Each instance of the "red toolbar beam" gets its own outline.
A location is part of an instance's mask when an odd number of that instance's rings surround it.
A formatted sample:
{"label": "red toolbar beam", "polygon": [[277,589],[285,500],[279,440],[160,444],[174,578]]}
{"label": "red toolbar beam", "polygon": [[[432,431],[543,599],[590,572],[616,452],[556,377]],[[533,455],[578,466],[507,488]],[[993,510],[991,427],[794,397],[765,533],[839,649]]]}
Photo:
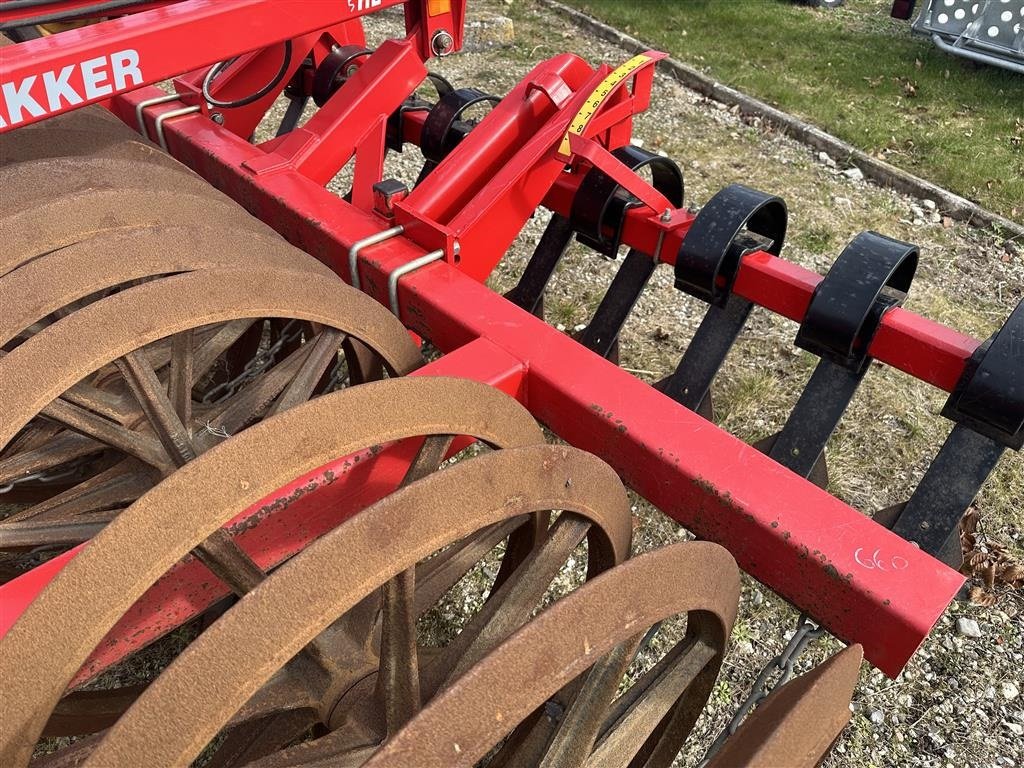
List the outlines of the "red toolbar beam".
{"label": "red toolbar beam", "polygon": [[87,104],[109,99],[112,95],[157,82],[224,59],[328,27],[342,21],[404,2],[406,0],[381,0],[376,6],[355,8],[346,3],[321,0],[190,0],[10,46],[0,48],[0,133]]}
{"label": "red toolbar beam", "polygon": [[[724,543],[748,572],[817,619],[841,639],[863,643],[867,658],[891,676],[899,672],[962,584],[962,576],[847,505],[518,308],[448,264],[434,263],[403,277],[398,286],[402,321],[447,352],[482,337],[527,366],[525,401],[532,412],[560,436],[607,459],[631,486],[700,537]],[[309,252],[347,276],[347,252],[354,242],[383,229],[381,221],[352,207],[299,174],[287,170],[255,177],[238,171],[261,151],[203,119],[186,117],[167,124],[171,149],[177,156]],[[386,305],[388,276],[398,267],[423,255],[423,251],[400,237],[363,251],[363,288]],[[129,121],[140,94],[132,94],[118,108]]]}

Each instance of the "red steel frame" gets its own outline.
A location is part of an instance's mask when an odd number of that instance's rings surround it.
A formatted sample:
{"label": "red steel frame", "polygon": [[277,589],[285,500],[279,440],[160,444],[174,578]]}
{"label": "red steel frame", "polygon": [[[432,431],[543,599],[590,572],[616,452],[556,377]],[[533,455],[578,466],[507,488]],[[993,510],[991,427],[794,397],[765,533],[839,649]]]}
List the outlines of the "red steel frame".
{"label": "red steel frame", "polygon": [[[539,64],[422,184],[396,206],[393,220],[373,212],[369,184],[380,179],[385,120],[425,76],[432,36],[441,28],[460,40],[464,0],[432,18],[433,0],[406,4],[408,39],[384,43],[305,126],[260,146],[247,142],[252,116],[214,123],[196,94],[196,71],[175,81],[183,103],[162,103],[145,109],[145,129],[153,137],[155,117],[194,103],[200,110],[162,123],[168,151],[349,281],[348,252],[357,241],[401,223],[406,232],[363,252],[358,263],[361,289],[388,306],[388,280],[402,266],[438,250],[440,259],[401,276],[397,291],[401,321],[447,354],[415,375],[458,375],[485,381],[515,396],[560,437],[612,463],[627,484],[698,536],[725,544],[743,569],[805,611],[841,639],[863,643],[867,658],[890,676],[900,671],[964,581],[962,576],[860,513],[489,290],[481,284],[538,204],[567,214],[584,168],[597,163],[649,204],[630,210],[623,231],[624,242],[670,264],[694,217],[684,210],[665,210],[658,194],[609,160],[608,151],[629,141],[632,117],[648,105],[654,67],[644,64],[606,97],[565,158],[558,150],[571,122],[612,69],[591,67],[568,53]],[[0,83],[17,83],[130,45],[138,51],[147,82],[292,38],[298,57],[323,54],[325,41],[355,38],[342,4],[302,0],[191,0],[0,50]],[[344,456],[323,470],[298,480],[232,522],[239,543],[263,566],[273,565],[395,485],[416,445],[403,442],[362,463]],[[110,635],[79,675],[82,682],[135,648],[186,620],[227,592],[198,563],[190,560],[160,581]],[[980,342],[904,310],[887,312],[869,350],[874,357],[948,392]],[[760,251],[745,257],[733,290],[762,306],[800,322],[821,276]],[[1,634],[70,557],[76,549],[0,588]],[[228,68],[241,95],[266,83],[265,62],[255,55]],[[139,87],[106,102],[129,126],[136,127],[136,108],[165,92]],[[350,204],[324,189],[323,184],[353,157],[358,188]],[[404,127],[406,140],[417,141],[423,115],[410,113]]]}

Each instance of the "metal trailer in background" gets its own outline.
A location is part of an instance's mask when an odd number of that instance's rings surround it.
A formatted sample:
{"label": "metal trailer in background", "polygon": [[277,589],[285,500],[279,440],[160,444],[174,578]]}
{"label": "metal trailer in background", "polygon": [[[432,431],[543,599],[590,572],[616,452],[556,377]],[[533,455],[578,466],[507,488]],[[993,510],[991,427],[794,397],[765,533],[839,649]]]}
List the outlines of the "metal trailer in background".
{"label": "metal trailer in background", "polygon": [[[913,31],[930,36],[937,47],[950,54],[1024,74],[1024,0],[926,0],[912,26]],[[895,0],[890,14],[895,18],[907,20],[912,18],[917,0]]]}

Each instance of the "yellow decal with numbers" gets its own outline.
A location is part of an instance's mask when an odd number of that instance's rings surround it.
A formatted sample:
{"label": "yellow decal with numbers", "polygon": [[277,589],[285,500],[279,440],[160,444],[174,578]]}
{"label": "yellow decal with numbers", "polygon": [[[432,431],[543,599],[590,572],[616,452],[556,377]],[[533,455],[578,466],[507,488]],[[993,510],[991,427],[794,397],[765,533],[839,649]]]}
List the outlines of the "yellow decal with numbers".
{"label": "yellow decal with numbers", "polygon": [[639,54],[618,67],[607,76],[592,93],[574,118],[560,145],[559,154],[564,157],[570,156],[570,134],[581,136],[603,102],[614,89],[637,70],[654,59],[649,54]]}

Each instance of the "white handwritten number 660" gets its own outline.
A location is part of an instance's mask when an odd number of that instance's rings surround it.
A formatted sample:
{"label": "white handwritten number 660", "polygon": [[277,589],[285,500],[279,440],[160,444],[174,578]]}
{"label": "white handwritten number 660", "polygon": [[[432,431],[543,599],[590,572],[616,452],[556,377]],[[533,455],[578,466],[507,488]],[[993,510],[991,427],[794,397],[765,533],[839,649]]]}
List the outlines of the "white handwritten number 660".
{"label": "white handwritten number 660", "polygon": [[896,570],[902,570],[907,568],[909,563],[906,559],[898,555],[892,556],[887,562],[884,558],[880,558],[880,550],[876,549],[869,557],[863,554],[865,548],[858,548],[854,554],[855,561],[864,568],[873,570],[877,569],[881,571]]}

